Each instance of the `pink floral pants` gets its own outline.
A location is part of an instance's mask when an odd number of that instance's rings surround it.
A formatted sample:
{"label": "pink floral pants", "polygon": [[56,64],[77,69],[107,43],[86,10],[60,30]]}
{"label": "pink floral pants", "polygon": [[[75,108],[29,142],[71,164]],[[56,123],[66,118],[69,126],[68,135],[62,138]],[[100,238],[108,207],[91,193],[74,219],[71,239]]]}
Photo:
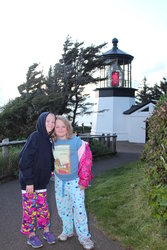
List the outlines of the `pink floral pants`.
{"label": "pink floral pants", "polygon": [[28,234],[36,231],[36,225],[38,229],[43,229],[47,226],[49,226],[49,221],[50,215],[48,209],[47,200],[47,196],[46,191],[42,192],[39,192],[37,191],[32,194],[22,193],[22,199],[23,213],[23,217],[22,221],[21,230],[20,230],[22,234]]}

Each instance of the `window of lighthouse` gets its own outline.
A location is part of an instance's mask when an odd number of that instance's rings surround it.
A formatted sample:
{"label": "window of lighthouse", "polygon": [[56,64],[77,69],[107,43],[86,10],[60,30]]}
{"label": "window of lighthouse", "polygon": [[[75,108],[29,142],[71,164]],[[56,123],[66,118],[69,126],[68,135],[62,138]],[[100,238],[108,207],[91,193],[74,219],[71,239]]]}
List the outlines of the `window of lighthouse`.
{"label": "window of lighthouse", "polygon": [[107,74],[106,87],[117,87],[121,86],[122,82],[122,74],[123,70],[122,70],[121,66],[119,66],[116,64],[111,64],[113,65],[109,65],[107,68],[106,73]]}

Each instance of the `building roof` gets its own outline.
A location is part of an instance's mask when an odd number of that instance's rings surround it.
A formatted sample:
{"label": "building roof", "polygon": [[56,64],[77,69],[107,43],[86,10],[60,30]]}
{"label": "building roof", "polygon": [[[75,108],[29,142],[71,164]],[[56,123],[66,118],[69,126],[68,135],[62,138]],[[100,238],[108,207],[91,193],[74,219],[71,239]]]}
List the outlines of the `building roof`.
{"label": "building roof", "polygon": [[136,105],[132,105],[131,108],[123,112],[123,114],[128,115],[133,113],[139,109],[146,106],[151,103],[155,105],[156,103],[156,101],[150,101]]}
{"label": "building roof", "polygon": [[[121,50],[117,47],[118,40],[117,38],[113,38],[112,40],[113,46],[114,47],[110,50],[104,53],[103,52],[103,56],[107,58],[108,59],[110,58],[110,60],[113,59],[118,59],[120,64],[124,64],[123,63],[125,64],[130,63],[133,59],[134,57],[131,55]],[[108,62],[108,60],[106,61]]]}

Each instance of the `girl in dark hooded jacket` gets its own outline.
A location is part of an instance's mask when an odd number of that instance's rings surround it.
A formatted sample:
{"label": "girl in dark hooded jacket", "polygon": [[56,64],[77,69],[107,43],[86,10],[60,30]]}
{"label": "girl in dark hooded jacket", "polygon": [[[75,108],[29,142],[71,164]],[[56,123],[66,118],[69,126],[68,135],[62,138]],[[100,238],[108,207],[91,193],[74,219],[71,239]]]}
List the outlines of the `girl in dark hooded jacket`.
{"label": "girl in dark hooded jacket", "polygon": [[22,191],[23,218],[22,222],[21,231],[22,234],[28,235],[27,244],[31,245],[33,248],[37,248],[43,245],[41,241],[36,234],[36,229],[35,224],[37,221],[37,228],[43,229],[43,238],[50,244],[55,243],[55,238],[49,230],[49,217],[50,217],[48,209],[47,200],[46,189],[49,182],[54,165],[54,161],[52,153],[52,138],[51,136],[54,130],[55,122],[55,115],[51,113],[47,112],[43,112],[38,118],[36,126],[36,130],[28,137],[27,141],[22,150],[20,154],[19,169],[19,179]]}

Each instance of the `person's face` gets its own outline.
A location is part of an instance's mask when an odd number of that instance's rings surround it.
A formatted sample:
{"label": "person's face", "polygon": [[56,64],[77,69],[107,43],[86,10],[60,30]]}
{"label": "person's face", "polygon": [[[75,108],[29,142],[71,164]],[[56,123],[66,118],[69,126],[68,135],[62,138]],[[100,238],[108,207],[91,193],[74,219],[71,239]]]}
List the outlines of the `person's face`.
{"label": "person's face", "polygon": [[48,135],[54,128],[55,124],[55,116],[52,114],[48,114],[48,116],[46,117],[46,121],[45,124]]}
{"label": "person's face", "polygon": [[65,123],[60,120],[56,120],[55,127],[55,132],[56,136],[62,139],[66,139],[67,137],[67,129]]}

